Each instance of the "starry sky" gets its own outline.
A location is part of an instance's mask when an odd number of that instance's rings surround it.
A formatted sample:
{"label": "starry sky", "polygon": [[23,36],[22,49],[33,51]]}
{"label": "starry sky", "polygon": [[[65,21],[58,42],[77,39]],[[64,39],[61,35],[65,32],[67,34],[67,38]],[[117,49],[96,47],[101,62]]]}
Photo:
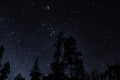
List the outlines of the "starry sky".
{"label": "starry sky", "polygon": [[39,65],[41,70],[44,74],[46,74],[51,71],[49,66],[52,61],[52,56],[54,52],[53,42],[54,43],[55,43],[56,35],[61,31],[63,31],[66,36],[72,35],[77,41],[78,51],[80,51],[83,53],[84,63],[85,68],[88,72],[96,68],[101,68],[108,64],[119,62],[120,58],[120,5],[116,2],[104,2],[97,0],[44,0],[0,0],[0,44],[5,46],[5,50],[4,55],[3,62],[10,61],[11,67],[11,71],[10,78],[12,78],[17,75],[16,74],[20,73],[29,80],[29,74],[34,62],[35,58],[38,56],[40,57],[39,61]]}

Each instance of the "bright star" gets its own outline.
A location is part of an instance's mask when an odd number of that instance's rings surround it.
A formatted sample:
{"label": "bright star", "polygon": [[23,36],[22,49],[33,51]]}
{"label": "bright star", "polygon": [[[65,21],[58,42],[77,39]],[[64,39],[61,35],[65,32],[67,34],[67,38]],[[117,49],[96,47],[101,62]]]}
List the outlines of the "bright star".
{"label": "bright star", "polygon": [[48,4],[46,8],[48,10],[50,10],[50,6]]}

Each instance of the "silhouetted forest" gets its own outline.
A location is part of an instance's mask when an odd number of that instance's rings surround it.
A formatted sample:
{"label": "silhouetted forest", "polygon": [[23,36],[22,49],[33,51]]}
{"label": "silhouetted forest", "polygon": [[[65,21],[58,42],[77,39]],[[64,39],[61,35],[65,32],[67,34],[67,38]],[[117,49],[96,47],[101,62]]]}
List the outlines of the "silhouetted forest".
{"label": "silhouetted forest", "polygon": [[[54,45],[55,49],[53,56],[53,61],[50,65],[52,72],[47,75],[42,74],[41,70],[39,68],[38,63],[39,57],[37,57],[35,61],[33,66],[29,75],[31,78],[31,80],[120,80],[120,65],[118,64],[108,65],[106,69],[102,72],[96,71],[92,71],[91,74],[88,75],[85,70],[83,64],[83,57],[82,53],[77,51],[76,41],[72,36],[66,37],[65,38],[62,32],[60,32],[57,37]],[[9,80],[8,77],[9,74],[11,73],[10,68],[10,63],[8,62],[1,64],[4,52],[4,47],[2,46],[0,46],[0,80]],[[13,80],[25,80],[24,76],[23,78],[22,75],[23,74],[19,74],[13,78],[15,79]]]}

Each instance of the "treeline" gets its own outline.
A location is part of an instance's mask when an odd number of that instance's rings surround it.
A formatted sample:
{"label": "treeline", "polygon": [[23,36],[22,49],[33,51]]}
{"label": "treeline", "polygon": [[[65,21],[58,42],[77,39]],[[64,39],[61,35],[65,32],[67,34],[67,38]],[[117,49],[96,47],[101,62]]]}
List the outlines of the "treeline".
{"label": "treeline", "polygon": [[[120,80],[120,66],[119,64],[109,65],[103,73],[97,72],[99,71],[94,71],[89,75],[85,72],[83,64],[82,53],[77,51],[76,41],[72,36],[66,37],[65,38],[62,32],[58,34],[56,41],[54,45],[55,49],[56,47],[53,57],[53,61],[50,66],[52,72],[47,75],[42,74],[42,73],[39,68],[38,63],[38,61],[39,57],[37,57],[34,64],[30,74],[31,80]],[[1,62],[4,50],[4,47],[2,46],[0,46],[0,80],[9,80],[8,75],[9,77],[10,71],[10,67],[9,62],[6,62],[6,63],[2,65]],[[25,80],[25,78],[20,74],[19,74],[13,79],[16,80]]]}

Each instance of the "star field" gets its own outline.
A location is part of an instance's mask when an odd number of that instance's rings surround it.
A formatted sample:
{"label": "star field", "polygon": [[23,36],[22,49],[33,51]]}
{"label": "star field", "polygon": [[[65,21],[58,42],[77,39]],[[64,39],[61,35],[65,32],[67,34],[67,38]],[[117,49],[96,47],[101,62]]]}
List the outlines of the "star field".
{"label": "star field", "polygon": [[84,56],[84,63],[85,67],[88,72],[96,68],[101,68],[106,64],[117,62],[120,58],[120,26],[120,8],[119,4],[116,3],[118,2],[105,2],[92,0],[88,1],[78,0],[69,0],[71,1],[63,0],[22,0],[18,1],[14,0],[9,0],[4,1],[0,1],[0,44],[4,45],[5,47],[5,53],[3,62],[4,61],[10,61],[12,68],[11,74],[11,78],[19,73],[23,73],[21,74],[28,79],[29,79],[29,73],[31,69],[35,59],[38,55],[40,57],[39,64],[41,71],[45,74],[46,74],[51,71],[49,67],[50,63],[52,60],[52,56],[54,52],[54,48],[53,45],[55,41],[56,36],[60,31],[64,32],[66,36],[71,35],[76,38],[77,42],[78,50],[82,52]]}

